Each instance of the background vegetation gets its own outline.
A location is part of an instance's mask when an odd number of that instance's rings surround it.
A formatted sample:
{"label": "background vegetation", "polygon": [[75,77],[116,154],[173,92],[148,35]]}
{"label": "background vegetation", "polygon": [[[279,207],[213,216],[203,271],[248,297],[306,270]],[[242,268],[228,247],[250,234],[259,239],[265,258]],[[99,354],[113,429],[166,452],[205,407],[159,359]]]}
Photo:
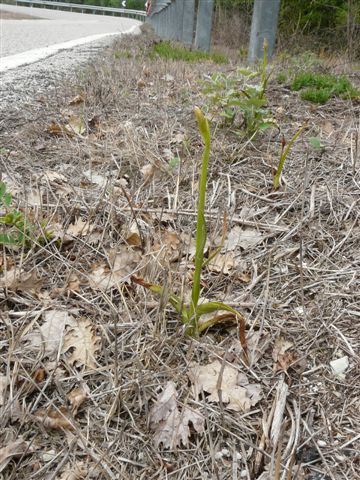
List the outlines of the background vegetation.
{"label": "background vegetation", "polygon": [[[350,57],[359,55],[360,35],[360,2],[356,0],[310,0],[306,1],[292,0],[282,0],[280,9],[278,42],[280,46],[297,49],[301,51],[305,48],[319,51],[336,50],[340,48],[345,48]],[[215,37],[217,42],[238,48],[240,45],[246,49],[250,30],[252,11],[254,0],[216,0],[215,31]]]}

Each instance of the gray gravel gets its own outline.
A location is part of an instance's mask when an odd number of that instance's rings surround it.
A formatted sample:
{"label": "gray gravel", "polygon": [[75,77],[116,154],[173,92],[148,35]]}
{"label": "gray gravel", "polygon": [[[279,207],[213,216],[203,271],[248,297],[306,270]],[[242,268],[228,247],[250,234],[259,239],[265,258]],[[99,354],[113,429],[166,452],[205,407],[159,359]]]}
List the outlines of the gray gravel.
{"label": "gray gravel", "polygon": [[[57,97],[57,92],[62,83],[69,82],[73,80],[77,71],[84,65],[93,59],[116,40],[117,35],[103,38],[99,40],[59,52],[40,61],[0,73],[0,135],[10,136],[14,126],[18,126],[35,120],[34,113],[38,112],[40,117],[43,109],[41,98],[50,95]],[[132,21],[130,26],[140,22]],[[125,23],[126,29],[129,29],[129,24]],[[41,22],[41,20],[34,20],[34,22]],[[67,12],[56,12],[63,14]],[[9,21],[4,21],[3,24]]]}
{"label": "gray gravel", "polygon": [[17,68],[0,74],[0,135],[6,135],[14,126],[34,121],[34,112],[38,111],[40,116],[42,111],[41,97],[51,95],[57,96],[57,92],[62,83],[69,82],[73,80],[77,71],[84,65],[102,53],[100,52],[114,41],[114,37],[106,37],[100,41],[76,47],[70,50],[64,50],[39,62]]}

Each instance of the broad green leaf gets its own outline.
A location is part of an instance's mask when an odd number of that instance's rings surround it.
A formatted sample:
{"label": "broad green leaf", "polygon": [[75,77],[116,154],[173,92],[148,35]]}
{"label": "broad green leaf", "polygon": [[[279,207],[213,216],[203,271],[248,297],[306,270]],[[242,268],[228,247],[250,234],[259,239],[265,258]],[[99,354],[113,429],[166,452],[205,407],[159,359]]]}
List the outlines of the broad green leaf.
{"label": "broad green leaf", "polygon": [[18,239],[20,238],[13,235],[5,234],[0,234],[0,244],[7,245],[17,245],[21,244],[21,239]]}

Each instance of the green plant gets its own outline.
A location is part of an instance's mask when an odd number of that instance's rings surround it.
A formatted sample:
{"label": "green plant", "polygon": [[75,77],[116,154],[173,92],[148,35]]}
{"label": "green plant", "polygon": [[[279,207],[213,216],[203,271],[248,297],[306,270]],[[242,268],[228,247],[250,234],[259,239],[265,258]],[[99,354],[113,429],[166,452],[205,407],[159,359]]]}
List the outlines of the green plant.
{"label": "green plant", "polygon": [[276,77],[276,80],[280,83],[285,83],[287,80],[287,74],[284,72],[279,72]]}
{"label": "green plant", "polygon": [[225,55],[218,53],[210,53],[199,50],[191,50],[187,48],[179,46],[173,44],[169,41],[161,41],[153,46],[149,53],[150,58],[155,58],[153,57],[159,56],[168,60],[192,62],[210,61],[217,64],[221,64],[228,63],[228,59]]}
{"label": "green plant", "polygon": [[[267,70],[267,43],[264,41],[264,53],[263,60],[256,72],[250,69],[239,69],[234,77],[227,74],[215,74],[209,79],[204,82],[203,92],[210,100],[209,110],[220,111],[220,115],[225,119],[225,125],[233,126],[237,111],[242,115],[243,120],[239,128],[244,128],[245,134],[249,137],[255,136],[259,130],[263,130],[276,125],[272,117],[270,112],[266,107],[268,101],[266,95],[267,85],[271,74]],[[254,79],[259,79],[258,83],[254,83]]]}
{"label": "green plant", "polygon": [[0,233],[0,244],[7,245],[23,246],[30,247],[33,242],[38,242],[43,243],[44,240],[48,240],[51,236],[50,232],[46,231],[44,224],[40,235],[36,234],[38,229],[33,225],[28,223],[26,218],[23,212],[15,208],[11,208],[12,198],[11,193],[7,191],[7,185],[2,181],[0,181],[0,208],[3,207],[5,211],[0,213],[0,225],[4,225],[6,233]]}
{"label": "green plant", "polygon": [[[234,309],[226,304],[221,302],[215,302],[199,303],[201,286],[201,273],[204,266],[204,251],[207,234],[205,218],[205,205],[207,181],[207,173],[210,154],[210,145],[211,141],[209,124],[200,109],[196,107],[195,112],[199,130],[204,142],[205,147],[202,158],[202,164],[199,185],[199,191],[197,215],[196,240],[195,267],[192,288],[190,305],[185,305],[182,299],[178,296],[172,293],[168,293],[163,286],[149,283],[140,278],[132,277],[134,282],[164,297],[167,297],[168,301],[180,316],[185,327],[185,334],[196,337],[212,326],[230,318],[238,319],[240,327],[240,339],[246,355],[245,321],[244,317]],[[205,314],[221,311],[219,310],[228,312],[228,314],[216,316],[207,321],[200,322],[200,317]]]}
{"label": "green plant", "polygon": [[273,187],[276,191],[279,187],[280,179],[283,167],[285,162],[294,143],[305,127],[307,125],[305,124],[297,130],[297,131],[291,139],[289,143],[286,146],[286,142],[283,136],[282,141],[280,155],[278,166],[275,174],[273,178]]}
{"label": "green plant", "polygon": [[131,59],[133,56],[131,52],[127,50],[119,50],[114,52],[114,56],[116,59],[120,59],[124,58],[127,59]]}
{"label": "green plant", "polygon": [[347,78],[343,76],[338,77],[338,76],[327,74],[323,74],[311,72],[303,72],[296,75],[291,84],[291,90],[298,91],[304,89],[301,93],[301,98],[316,103],[324,104],[332,97],[340,97],[346,99],[355,97],[359,95],[359,91],[355,88]]}

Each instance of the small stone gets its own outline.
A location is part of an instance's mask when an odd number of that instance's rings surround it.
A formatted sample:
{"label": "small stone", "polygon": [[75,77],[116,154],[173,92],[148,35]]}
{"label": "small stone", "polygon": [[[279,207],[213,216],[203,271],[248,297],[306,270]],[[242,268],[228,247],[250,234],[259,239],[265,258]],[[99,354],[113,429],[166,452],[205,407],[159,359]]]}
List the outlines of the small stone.
{"label": "small stone", "polygon": [[343,379],[345,378],[345,373],[349,366],[349,360],[347,356],[343,356],[343,357],[337,359],[330,362],[330,365],[334,374],[340,378]]}
{"label": "small stone", "polygon": [[328,444],[323,440],[318,440],[317,443],[319,447],[324,447]]}

